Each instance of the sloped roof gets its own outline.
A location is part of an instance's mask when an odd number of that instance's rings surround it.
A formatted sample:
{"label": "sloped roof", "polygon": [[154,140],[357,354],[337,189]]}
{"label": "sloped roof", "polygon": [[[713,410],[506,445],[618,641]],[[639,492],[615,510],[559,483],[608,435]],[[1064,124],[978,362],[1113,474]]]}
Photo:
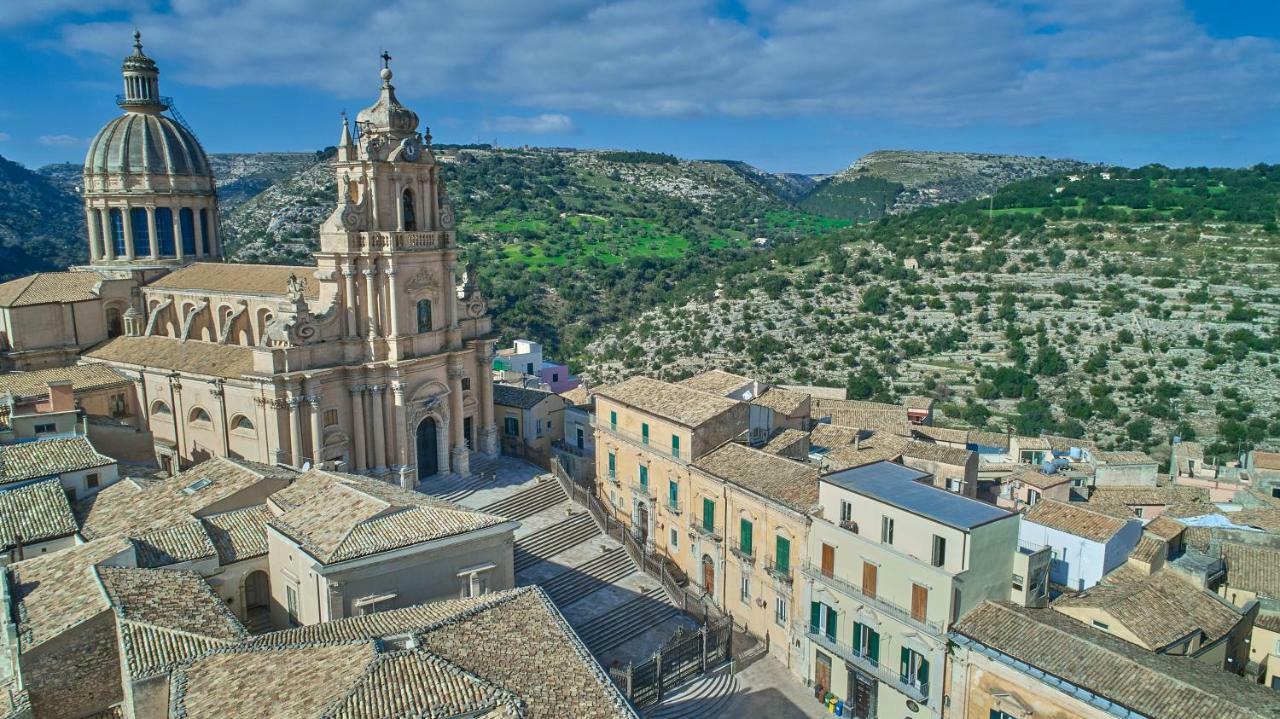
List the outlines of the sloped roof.
{"label": "sloped roof", "polygon": [[684,387],[723,396],[754,381],[750,378],[732,373],[719,369],[711,369],[682,380],[677,383]]}
{"label": "sloped roof", "polygon": [[6,551],[15,546],[20,535],[24,545],[46,541],[75,534],[78,526],[65,492],[58,479],[49,479],[28,485],[0,491],[0,551]]}
{"label": "sloped roof", "polygon": [[213,377],[237,377],[252,372],[254,349],[250,347],[157,336],[119,336],[95,347],[82,356],[86,359],[122,364],[166,369]]}
{"label": "sloped roof", "polygon": [[1197,632],[1203,633],[1204,644],[1210,644],[1225,636],[1242,618],[1241,612],[1212,593],[1197,587],[1170,568],[1147,575],[1123,565],[1104,577],[1100,583],[1078,594],[1061,597],[1051,605],[1056,610],[1070,615],[1075,609],[1102,610],[1133,634],[1145,649],[1159,651]]}
{"label": "sloped roof", "polygon": [[635,408],[689,427],[697,427],[712,419],[738,407],[740,403],[733,399],[679,384],[675,384],[637,375],[617,384],[601,387],[596,390],[597,395]]}
{"label": "sloped roof", "polygon": [[49,439],[0,446],[0,483],[9,483],[116,464],[116,460],[97,452],[86,436]]}
{"label": "sloped roof", "polygon": [[36,557],[10,565],[19,643],[22,652],[27,652],[109,608],[106,598],[99,585],[93,568],[118,556],[130,556],[134,547],[124,538],[114,537],[91,542]]}
{"label": "sloped roof", "polygon": [[549,397],[558,396],[553,393],[541,390],[524,388],[507,384],[495,383],[493,387],[493,404],[501,406],[516,407],[522,409],[531,409]]}
{"label": "sloped roof", "polygon": [[809,439],[809,434],[803,431],[791,428],[787,428],[775,436],[764,446],[761,449],[766,452],[773,454],[781,454],[802,442],[807,442]]}
{"label": "sloped roof", "polygon": [[1042,490],[1073,481],[1070,477],[1060,473],[1046,474],[1034,465],[1018,464],[1004,481],[1019,481],[1023,483]]}
{"label": "sloped roof", "polygon": [[1229,586],[1258,594],[1276,600],[1280,600],[1280,550],[1264,546],[1249,545],[1225,541],[1221,546],[1221,555],[1225,562]]}
{"label": "sloped roof", "polygon": [[11,394],[17,399],[27,399],[48,396],[48,382],[70,381],[77,392],[130,383],[132,380],[110,367],[96,364],[51,368],[27,372],[16,372],[0,374],[0,394]]}
{"label": "sloped roof", "polygon": [[771,387],[765,391],[758,397],[752,400],[753,404],[763,406],[788,417],[797,416],[809,400],[809,395],[798,392],[777,387]]}
{"label": "sloped roof", "polygon": [[1125,452],[1100,452],[1100,459],[1107,464],[1114,465],[1158,464],[1156,460],[1143,452],[1131,451]]}
{"label": "sloped roof", "polygon": [[269,501],[283,511],[272,519],[270,525],[295,541],[312,556],[324,563],[338,562],[491,527],[508,522],[505,518],[468,509],[365,477],[312,469],[288,487],[272,495]]}
{"label": "sloped roof", "polygon": [[1149,534],[1144,534],[1139,541],[1130,554],[1130,558],[1142,562],[1150,564],[1159,557],[1167,554],[1168,548],[1167,544],[1164,540]]}
{"label": "sloped roof", "polygon": [[1173,518],[1167,516],[1163,513],[1144,526],[1144,531],[1167,541],[1174,539],[1186,529],[1185,525]]}
{"label": "sloped roof", "polygon": [[903,444],[901,452],[903,456],[955,466],[965,466],[974,453],[969,450],[938,444],[909,440]]}
{"label": "sloped roof", "polygon": [[104,277],[96,272],[86,271],[69,271],[65,272],[36,273],[0,284],[0,307],[16,307],[43,304],[66,303],[93,300],[99,297],[97,290]]}
{"label": "sloped roof", "polygon": [[956,634],[971,639],[1066,682],[1085,689],[1153,719],[1258,719],[1275,716],[1278,700],[1275,692],[1197,660],[1149,652],[1050,609],[1021,608],[1010,603],[986,601],[960,619],[952,628]]}
{"label": "sloped roof", "polygon": [[578,386],[560,393],[560,395],[565,401],[574,406],[585,406],[591,403],[592,392],[584,385],[578,385]]}
{"label": "sloped roof", "polygon": [[694,466],[714,476],[778,502],[799,512],[807,512],[818,502],[818,470],[809,465],[733,442],[728,442],[696,460]]}
{"label": "sloped roof", "polygon": [[1024,514],[1024,520],[1096,541],[1105,543],[1126,526],[1126,520],[1112,516],[1081,506],[1077,503],[1065,503],[1050,499],[1041,499]]}
{"label": "sloped roof", "polygon": [[319,295],[319,283],[314,276],[316,268],[309,266],[221,263],[193,263],[169,273],[148,285],[148,287],[169,290],[192,290],[222,294],[285,295],[288,291],[288,283],[291,275],[307,282],[303,294],[307,299],[317,299]]}
{"label": "sloped roof", "polygon": [[816,418],[829,417],[832,424],[848,427],[866,429],[888,429],[905,436],[911,436],[911,427],[906,408],[899,405],[855,400],[839,400],[814,398],[811,413]]}
{"label": "sloped roof", "polygon": [[204,529],[216,548],[220,564],[224,565],[267,554],[266,526],[273,516],[264,504],[208,516],[201,519]]}
{"label": "sloped roof", "polygon": [[1170,486],[1107,486],[1095,487],[1089,495],[1089,502],[1105,502],[1129,505],[1165,505],[1200,502],[1208,505],[1210,497],[1207,488],[1178,485]]}

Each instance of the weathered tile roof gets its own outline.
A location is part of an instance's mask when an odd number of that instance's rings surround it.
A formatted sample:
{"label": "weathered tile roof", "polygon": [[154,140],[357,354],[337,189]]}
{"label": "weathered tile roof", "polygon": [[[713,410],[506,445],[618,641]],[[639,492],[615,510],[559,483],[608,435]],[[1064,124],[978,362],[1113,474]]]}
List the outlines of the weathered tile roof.
{"label": "weathered tile roof", "polygon": [[1197,442],[1182,441],[1173,446],[1181,460],[1189,459],[1202,460],[1204,456],[1203,445]]}
{"label": "weathered tile roof", "polygon": [[1269,508],[1265,509],[1244,509],[1231,513],[1226,516],[1235,523],[1251,526],[1272,533],[1280,533],[1280,509]]}
{"label": "weathered tile roof", "polygon": [[829,417],[832,424],[849,427],[865,429],[888,429],[905,436],[911,436],[911,428],[906,408],[899,405],[851,400],[839,400],[814,398],[811,413],[815,418]]}
{"label": "weathered tile roof", "polygon": [[319,298],[319,283],[314,276],[315,268],[306,266],[219,263],[194,263],[169,273],[148,285],[148,287],[169,290],[194,290],[219,294],[283,295],[288,292],[288,283],[291,275],[307,282],[303,294],[307,299]]}
{"label": "weathered tile roof", "polygon": [[761,449],[766,452],[773,454],[781,454],[802,442],[807,442],[809,438],[809,434],[800,430],[791,428],[787,428],[775,436],[765,445]]}
{"label": "weathered tile roof", "polygon": [[217,550],[201,522],[192,517],[187,520],[148,531],[130,533],[129,537],[134,540],[137,551],[139,566],[149,568],[164,567],[172,564],[217,556]]}
{"label": "weathered tile roof", "polygon": [[1166,555],[1168,547],[1165,541],[1159,538],[1149,534],[1144,534],[1139,541],[1130,554],[1130,558],[1149,564],[1162,555]]}
{"label": "weathered tile roof", "polygon": [[1131,451],[1127,452],[1100,452],[1100,458],[1105,464],[1118,465],[1157,464],[1156,460],[1143,452]]}
{"label": "weathered tile roof", "polygon": [[[176,716],[256,717],[268,704],[279,716],[366,719],[389,717],[440,717],[488,711],[497,716],[601,718],[637,716],[539,587],[526,587],[463,600],[453,600],[338,620],[254,637],[239,646],[212,651],[179,667],[172,683]],[[414,636],[411,649],[402,641],[383,638]],[[290,687],[285,697],[279,697],[280,687]]]}
{"label": "weathered tile roof", "polygon": [[495,526],[509,521],[496,515],[470,510],[369,478],[314,469],[302,476],[290,486],[272,495],[269,501],[283,511],[271,519],[270,525],[295,541],[307,552],[323,563],[338,562]]}
{"label": "weathered tile roof", "polygon": [[101,274],[89,271],[69,271],[64,272],[38,273],[15,279],[0,285],[0,307],[16,307],[41,304],[79,302],[97,299],[99,285],[105,279]]}
{"label": "weathered tile roof", "polygon": [[912,428],[913,434],[939,442],[945,442],[964,445],[968,443],[968,436],[969,430],[963,429],[958,429],[936,426],[916,426]]}
{"label": "weathered tile roof", "polygon": [[1025,513],[1024,520],[1096,541],[1105,543],[1126,525],[1126,520],[1098,512],[1075,503],[1065,503],[1050,499],[1042,499]]}
{"label": "weathered tile roof", "polygon": [[1017,464],[1005,481],[1018,481],[1042,490],[1073,481],[1070,477],[1060,473],[1046,474],[1037,467],[1031,465]]}
{"label": "weathered tile roof", "polygon": [[[26,719],[32,716],[32,710],[29,693],[26,689],[19,686],[16,677],[9,677],[0,684],[0,718],[7,719]],[[84,719],[94,719],[92,716]]]}
{"label": "weathered tile roof", "polygon": [[58,479],[49,479],[28,485],[0,491],[0,551],[7,551],[16,546],[18,536],[25,545],[73,535],[79,528],[65,493]]}
{"label": "weathered tile roof", "polygon": [[86,436],[49,439],[0,446],[0,484],[58,475],[62,473],[89,469],[114,464],[116,460],[97,452]]}
{"label": "weathered tile roof", "polygon": [[580,407],[585,406],[590,404],[592,394],[586,385],[580,385],[559,394],[563,399],[571,405]]}
{"label": "weathered tile roof", "polygon": [[995,448],[1004,451],[1008,451],[1010,446],[1010,440],[1008,434],[977,430],[969,430],[966,434],[966,444],[971,445],[982,446]]}
{"label": "weathered tile roof", "polygon": [[800,512],[807,512],[818,502],[818,470],[811,466],[730,441],[696,460],[693,465],[707,473],[775,501]]}
{"label": "weathered tile roof", "polygon": [[1042,437],[1033,437],[1017,436],[1016,438],[1019,450],[1029,450],[1038,451],[1051,449],[1049,441]]}
{"label": "weathered tile roof", "polygon": [[95,570],[120,623],[121,645],[131,677],[136,680],[157,674],[182,660],[194,657],[212,648],[239,642],[248,636],[243,627],[198,573],[186,571],[100,567]]}
{"label": "weathered tile roof", "polygon": [[1089,502],[1105,502],[1129,505],[1165,505],[1200,502],[1209,505],[1210,494],[1206,488],[1179,485],[1169,486],[1109,486],[1095,487],[1089,497]]}
{"label": "weathered tile roof", "polygon": [[1254,626],[1276,633],[1280,633],[1280,613],[1264,611],[1260,611],[1255,618]]}
{"label": "weathered tile roof", "polygon": [[1093,455],[1097,455],[1099,450],[1096,444],[1089,440],[1079,438],[1075,438],[1046,434],[1041,434],[1042,438],[1048,441],[1051,449],[1056,452],[1068,453],[1072,448],[1078,448],[1087,451]]}
{"label": "weathered tile roof", "polygon": [[1152,651],[1159,651],[1196,633],[1201,633],[1204,645],[1216,642],[1238,624],[1242,617],[1241,612],[1214,594],[1196,586],[1172,569],[1163,569],[1149,575],[1123,565],[1104,577],[1100,583],[1078,594],[1061,597],[1051,605],[1056,610],[1073,616],[1073,610],[1086,610],[1080,618],[1093,611],[1103,611],[1135,637],[1140,646]]}
{"label": "weathered tile roof", "polygon": [[890,431],[869,431],[819,422],[811,431],[811,445],[824,449],[822,464],[828,470],[839,470],[883,460],[896,460],[901,458],[908,443],[907,439]]}
{"label": "weathered tile roof", "polygon": [[916,395],[907,395],[902,398],[901,403],[903,407],[912,410],[930,410],[936,401],[931,397]]}
{"label": "weathered tile roof", "polygon": [[1162,514],[1146,524],[1144,527],[1144,531],[1162,539],[1170,542],[1185,530],[1186,526],[1177,520],[1162,513]]}
{"label": "weathered tile roof", "polygon": [[712,419],[736,408],[740,403],[727,397],[699,390],[680,384],[675,384],[637,375],[617,384],[600,387],[595,391],[598,396],[613,400],[665,419],[690,427],[697,427]]}
{"label": "weathered tile roof", "polygon": [[49,382],[70,381],[76,392],[132,383],[130,379],[110,367],[94,364],[52,368],[27,372],[17,372],[0,374],[0,394],[10,394],[16,399],[29,399],[47,396]]}
{"label": "weathered tile roof", "polygon": [[1198,660],[1149,652],[1050,609],[1024,609],[1009,603],[986,601],[954,624],[955,633],[973,640],[1042,671],[1154,719],[1261,719],[1275,716],[1280,698],[1271,690],[1222,671]]}
{"label": "weathered tile roof", "polygon": [[1225,541],[1221,546],[1221,555],[1226,565],[1228,586],[1258,594],[1276,600],[1280,600],[1280,550],[1269,547],[1249,545]]}
{"label": "weathered tile roof", "polygon": [[549,397],[557,396],[550,392],[534,389],[523,388],[507,384],[495,383],[493,387],[493,403],[496,405],[528,409],[532,408]]}
{"label": "weathered tile roof", "polygon": [[9,567],[14,599],[17,606],[16,618],[20,650],[26,652],[108,609],[107,601],[92,567],[118,557],[132,555],[134,549],[127,539],[116,537],[87,543],[16,563]]}
{"label": "weathered tile roof", "polygon": [[266,526],[273,516],[264,504],[208,516],[201,519],[204,528],[217,550],[220,565],[224,565],[267,554]]}
{"label": "weathered tile roof", "polygon": [[809,395],[777,387],[771,387],[765,391],[758,397],[754,399],[751,403],[766,407],[787,417],[799,416],[809,400]]}
{"label": "weathered tile roof", "polygon": [[157,336],[119,336],[96,347],[82,355],[84,359],[145,367],[161,368],[199,375],[217,377],[236,377],[253,372],[253,348],[239,345],[224,344]]}
{"label": "weathered tile roof", "polygon": [[719,369],[711,369],[677,382],[682,386],[701,391],[723,396],[752,382],[751,378],[735,374]]}
{"label": "weathered tile roof", "polygon": [[955,466],[965,466],[973,454],[970,450],[925,442],[909,440],[902,447],[901,454],[905,457],[915,458]]}
{"label": "weathered tile roof", "polygon": [[1274,470],[1280,470],[1280,452],[1270,452],[1254,450],[1252,454],[1253,458],[1253,468],[1257,469]]}

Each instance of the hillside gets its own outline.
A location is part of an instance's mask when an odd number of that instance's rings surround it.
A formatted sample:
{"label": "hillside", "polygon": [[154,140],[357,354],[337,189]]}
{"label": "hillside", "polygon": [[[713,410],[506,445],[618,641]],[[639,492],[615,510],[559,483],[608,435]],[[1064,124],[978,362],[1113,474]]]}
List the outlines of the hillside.
{"label": "hillside", "polygon": [[824,180],[798,202],[799,207],[815,214],[859,220],[868,220],[939,204],[965,201],[988,195],[1004,185],[1033,177],[1082,171],[1088,166],[1077,161],[993,154],[887,150],[869,153],[856,161],[847,169]]}
{"label": "hillside", "polygon": [[[1218,455],[1280,436],[1280,292],[1280,233],[1265,215],[1280,199],[1280,165],[1241,170],[1170,170],[1160,167],[1092,172],[1075,183],[1066,175],[1015,183],[998,191],[991,203],[974,201],[901,214],[781,248],[769,257],[753,256],[702,277],[703,287],[644,314],[590,344],[583,360],[588,378],[601,383],[637,371],[675,378],[715,364],[769,381],[844,386],[851,397],[888,399],[910,393],[930,394],[941,402],[941,422],[964,422],[1027,433],[1045,430],[1094,438],[1107,447],[1157,448],[1173,434],[1200,438]],[[1184,198],[1179,206],[1167,207],[1170,195]]]}
{"label": "hillside", "polygon": [[86,261],[87,247],[84,240],[84,211],[79,196],[38,173],[30,171],[21,165],[0,157],[0,268],[0,282],[38,271],[60,270],[73,263]]}
{"label": "hillside", "polygon": [[738,173],[744,178],[782,199],[792,203],[799,202],[815,190],[820,182],[814,176],[796,173],[769,173],[742,161],[728,160],[714,160],[706,162],[722,164]]}

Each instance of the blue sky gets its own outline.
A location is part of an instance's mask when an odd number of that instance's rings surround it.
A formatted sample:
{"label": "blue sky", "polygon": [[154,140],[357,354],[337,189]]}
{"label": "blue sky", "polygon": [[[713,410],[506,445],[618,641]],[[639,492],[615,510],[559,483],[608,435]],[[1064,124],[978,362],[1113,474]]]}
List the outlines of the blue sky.
{"label": "blue sky", "polygon": [[1280,3],[1257,0],[1043,0],[668,0],[664,2],[572,0],[383,0],[376,5],[344,0],[17,0],[0,4],[0,76],[7,94],[0,106],[0,155],[33,166],[82,158],[89,138],[116,112],[120,60],[129,52],[133,27],[141,28],[147,52],[160,63],[162,92],[173,97],[210,152],[312,150],[337,142],[340,110],[354,113],[374,100],[381,49],[390,50],[399,97],[420,114],[436,141],[627,148],[669,152],[687,158],[739,158],[771,171],[836,172],[867,151],[891,148],[999,152],[1066,157],[1128,165],[1146,164],[1240,166],[1280,159]]}

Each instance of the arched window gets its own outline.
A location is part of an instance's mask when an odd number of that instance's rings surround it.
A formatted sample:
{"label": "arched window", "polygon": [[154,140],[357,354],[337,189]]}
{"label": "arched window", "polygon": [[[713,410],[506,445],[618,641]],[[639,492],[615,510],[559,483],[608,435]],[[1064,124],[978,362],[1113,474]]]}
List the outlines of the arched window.
{"label": "arched window", "polygon": [[196,250],[195,244],[194,214],[191,208],[182,208],[179,213],[179,218],[183,253],[188,256],[194,255]]}
{"label": "arched window", "polygon": [[160,207],[155,210],[155,216],[158,250],[160,257],[174,257],[176,254],[172,208]]}
{"label": "arched window", "polygon": [[199,407],[195,407],[190,414],[189,421],[194,422],[198,422],[211,423],[211,418],[207,411]]}
{"label": "arched window", "polygon": [[167,404],[158,400],[151,405],[151,414],[154,416],[160,415],[167,416],[171,415],[171,411]]}
{"label": "arched window", "polygon": [[402,194],[402,209],[403,229],[407,231],[416,231],[416,218],[414,206],[414,196],[411,189],[406,188]]}
{"label": "arched window", "polygon": [[123,334],[123,326],[121,312],[116,308],[109,308],[106,312],[106,318],[108,337],[111,338],[117,337]]}
{"label": "arched window", "polygon": [[150,236],[147,212],[145,208],[131,208],[130,213],[130,219],[133,247],[135,257],[149,257],[151,253],[150,246]]}
{"label": "arched window", "polygon": [[199,216],[200,226],[202,241],[202,250],[203,254],[207,255],[211,254],[210,249],[210,238],[208,220],[208,210],[201,208]]}
{"label": "arched window", "polygon": [[420,333],[432,331],[432,305],[430,299],[422,299],[417,302],[417,331]]}
{"label": "arched window", "polygon": [[234,430],[239,430],[252,432],[255,428],[252,422],[244,415],[237,415],[231,422],[231,428]]}
{"label": "arched window", "polygon": [[123,214],[122,210],[118,208],[112,208],[109,212],[109,220],[113,253],[116,258],[123,258],[126,254],[126,240],[124,227]]}

